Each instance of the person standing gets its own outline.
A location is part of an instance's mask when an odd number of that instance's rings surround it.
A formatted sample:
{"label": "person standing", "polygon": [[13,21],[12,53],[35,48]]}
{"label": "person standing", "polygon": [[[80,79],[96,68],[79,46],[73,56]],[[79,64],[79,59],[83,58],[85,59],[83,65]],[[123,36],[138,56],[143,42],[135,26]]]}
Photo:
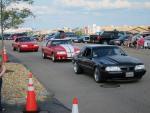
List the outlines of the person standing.
{"label": "person standing", "polygon": [[0,113],[1,111],[5,111],[5,110],[2,106],[1,100],[1,96],[2,94],[1,95],[2,85],[2,80],[3,82],[2,78],[6,70],[5,66],[3,64],[2,66],[2,61],[0,61]]}

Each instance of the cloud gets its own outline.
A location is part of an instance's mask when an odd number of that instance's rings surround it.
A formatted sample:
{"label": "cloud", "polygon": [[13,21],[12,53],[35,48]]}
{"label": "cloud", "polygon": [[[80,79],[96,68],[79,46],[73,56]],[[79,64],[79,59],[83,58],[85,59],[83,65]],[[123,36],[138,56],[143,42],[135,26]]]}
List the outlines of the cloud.
{"label": "cloud", "polygon": [[115,9],[122,8],[150,8],[150,2],[131,2],[131,0],[130,1],[128,0],[56,0],[56,2],[57,2],[64,5],[64,6],[73,7],[80,7],[92,10],[107,9],[112,9],[117,8]]}
{"label": "cloud", "polygon": [[21,10],[26,9],[24,8],[31,9],[32,7],[32,6],[26,3],[13,3],[11,4],[5,9],[10,10],[14,8],[15,9]]}

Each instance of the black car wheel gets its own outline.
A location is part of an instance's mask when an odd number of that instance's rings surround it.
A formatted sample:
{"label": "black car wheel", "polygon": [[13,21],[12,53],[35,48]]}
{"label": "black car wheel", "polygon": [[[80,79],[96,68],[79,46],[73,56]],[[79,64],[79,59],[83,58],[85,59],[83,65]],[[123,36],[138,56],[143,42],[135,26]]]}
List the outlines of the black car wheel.
{"label": "black car wheel", "polygon": [[16,51],[16,49],[17,48],[13,47],[13,51]]}
{"label": "black car wheel", "polygon": [[55,62],[56,61],[55,54],[52,54],[52,61]]}
{"label": "black car wheel", "polygon": [[19,46],[18,48],[18,52],[22,52],[21,48]]}
{"label": "black car wheel", "polygon": [[105,81],[103,80],[100,72],[98,68],[99,67],[96,67],[94,73],[94,80],[98,83]]}
{"label": "black car wheel", "polygon": [[45,53],[43,51],[42,54],[43,59],[46,59],[47,57]]}
{"label": "black car wheel", "polygon": [[82,70],[76,62],[73,64],[74,71],[76,74],[80,74],[82,71]]}

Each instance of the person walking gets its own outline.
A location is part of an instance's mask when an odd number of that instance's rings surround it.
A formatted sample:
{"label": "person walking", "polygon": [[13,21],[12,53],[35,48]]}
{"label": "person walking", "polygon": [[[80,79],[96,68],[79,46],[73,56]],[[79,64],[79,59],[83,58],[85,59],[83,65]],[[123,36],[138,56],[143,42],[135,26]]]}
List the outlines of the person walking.
{"label": "person walking", "polygon": [[0,112],[5,111],[5,110],[2,106],[1,99],[1,97],[2,93],[1,95],[2,85],[2,80],[3,82],[2,78],[6,70],[5,66],[1,64],[3,63],[1,61],[0,63]]}

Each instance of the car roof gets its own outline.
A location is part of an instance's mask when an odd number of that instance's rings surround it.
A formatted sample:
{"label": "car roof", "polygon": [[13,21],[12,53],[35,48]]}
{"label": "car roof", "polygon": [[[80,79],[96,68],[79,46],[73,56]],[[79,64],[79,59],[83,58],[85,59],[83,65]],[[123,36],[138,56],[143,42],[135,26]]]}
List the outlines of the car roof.
{"label": "car roof", "polygon": [[20,38],[24,38],[29,37],[31,36],[20,36],[15,39]]}
{"label": "car roof", "polygon": [[99,47],[119,47],[115,45],[110,45],[98,44],[90,44],[85,46],[86,47],[92,47],[90,48]]}
{"label": "car roof", "polygon": [[69,39],[51,39],[48,41],[52,41],[55,40],[53,41],[57,40],[55,41],[60,40],[71,40]]}

